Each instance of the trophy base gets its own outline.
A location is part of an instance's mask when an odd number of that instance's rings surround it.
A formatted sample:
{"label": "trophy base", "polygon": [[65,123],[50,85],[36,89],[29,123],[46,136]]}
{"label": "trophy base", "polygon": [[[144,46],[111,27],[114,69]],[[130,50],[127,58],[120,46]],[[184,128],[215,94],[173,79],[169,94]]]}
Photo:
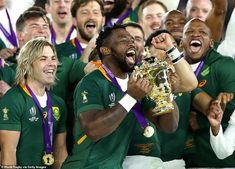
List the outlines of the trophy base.
{"label": "trophy base", "polygon": [[156,116],[172,112],[174,109],[174,105],[171,103],[165,103],[167,104],[163,104],[159,106],[156,106],[153,110],[154,114],[153,112],[152,116]]}

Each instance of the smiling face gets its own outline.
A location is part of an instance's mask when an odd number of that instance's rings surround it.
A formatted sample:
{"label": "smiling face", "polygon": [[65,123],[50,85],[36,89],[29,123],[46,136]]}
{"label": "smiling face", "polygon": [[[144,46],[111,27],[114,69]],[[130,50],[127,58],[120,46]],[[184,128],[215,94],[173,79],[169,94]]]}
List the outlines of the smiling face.
{"label": "smiling face", "polygon": [[47,22],[46,18],[44,19],[41,17],[37,17],[39,18],[32,18],[25,21],[23,30],[21,31],[17,31],[17,37],[19,41],[21,47],[30,40],[33,39],[40,37],[42,37],[48,40],[49,40],[50,35],[50,31],[48,22]]}
{"label": "smiling face", "polygon": [[206,25],[204,22],[199,19],[192,19],[192,20],[188,22],[185,26],[183,34],[182,42],[182,46],[184,49],[186,53],[186,58],[189,63],[196,63],[202,59],[205,55],[205,54],[212,45],[213,44],[213,40],[211,39],[211,35],[210,30]]}
{"label": "smiling face", "polygon": [[47,12],[51,14],[53,21],[59,25],[65,25],[70,22],[71,22],[72,19],[71,12],[70,12],[72,0],[50,0],[48,5],[46,2],[46,6]]}
{"label": "smiling face", "polygon": [[175,10],[168,12],[164,17],[162,21],[162,28],[168,30],[173,36],[177,42],[180,42],[182,38],[184,25],[186,24],[186,19],[183,13],[179,11]]}
{"label": "smiling face", "polygon": [[111,35],[106,41],[105,45],[111,50],[111,54],[108,61],[113,63],[113,65],[116,65],[117,69],[121,69],[123,73],[124,72],[128,72],[132,71],[135,63],[135,58],[136,50],[135,46],[134,39],[129,33],[129,32],[122,28],[117,29],[113,30]]}
{"label": "smiling face", "polygon": [[42,52],[42,54],[37,60],[32,63],[32,73],[30,77],[29,78],[34,80],[36,84],[37,84],[40,86],[49,86],[55,83],[55,76],[57,68],[57,62],[58,64],[57,58],[54,53],[50,46],[45,46]]}
{"label": "smiling face", "polygon": [[161,26],[161,21],[162,17],[166,11],[165,10],[162,6],[156,3],[155,3],[148,6],[147,6],[143,9],[142,16],[140,22],[141,26],[143,27],[146,39],[147,39],[147,37]]}
{"label": "smiling face", "polygon": [[144,35],[140,29],[136,27],[128,26],[127,25],[126,29],[131,35],[132,37],[133,35],[136,47],[136,60],[137,64],[139,62],[143,59],[144,51]]}
{"label": "smiling face", "polygon": [[95,34],[99,33],[104,23],[104,18],[102,15],[100,4],[95,1],[91,1],[84,5],[83,5],[79,8],[78,9],[76,14],[76,18],[73,18],[74,22],[74,25],[77,26],[78,37],[86,41],[89,41]]}

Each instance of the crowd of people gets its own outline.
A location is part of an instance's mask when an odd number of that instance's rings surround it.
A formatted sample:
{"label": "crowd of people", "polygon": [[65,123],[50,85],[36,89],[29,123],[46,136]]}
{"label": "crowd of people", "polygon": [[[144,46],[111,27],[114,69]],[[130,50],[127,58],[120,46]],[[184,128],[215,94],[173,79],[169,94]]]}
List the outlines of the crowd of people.
{"label": "crowd of people", "polygon": [[[235,168],[235,74],[235,53],[233,49],[235,42],[234,26],[235,16],[235,0],[177,0],[172,7],[170,0],[30,0],[23,0],[21,8],[15,13],[17,3],[10,0],[0,0],[0,87],[0,165],[3,169],[20,167],[29,168],[34,166],[57,169],[171,169],[198,168]],[[166,101],[172,108],[161,107]],[[154,69],[150,65],[164,65]],[[163,96],[168,99],[162,101]],[[168,96],[163,95],[170,91]],[[147,74],[142,75],[145,70]]]}

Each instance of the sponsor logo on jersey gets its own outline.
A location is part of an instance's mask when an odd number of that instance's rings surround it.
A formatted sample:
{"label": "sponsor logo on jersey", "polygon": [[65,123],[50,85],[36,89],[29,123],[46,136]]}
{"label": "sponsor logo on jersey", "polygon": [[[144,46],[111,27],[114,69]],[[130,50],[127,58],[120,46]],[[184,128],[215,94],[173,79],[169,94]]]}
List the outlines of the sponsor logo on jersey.
{"label": "sponsor logo on jersey", "polygon": [[151,152],[151,150],[154,144],[152,143],[148,143],[144,144],[135,144],[135,147],[137,147],[138,151],[143,154],[149,154],[147,153]]}
{"label": "sponsor logo on jersey", "polygon": [[43,114],[43,118],[46,119],[48,115],[47,111],[44,111]]}
{"label": "sponsor logo on jersey", "polygon": [[109,99],[111,103],[109,105],[110,108],[116,105],[115,102],[116,97],[115,99],[115,93],[114,92],[109,95]]}
{"label": "sponsor logo on jersey", "polygon": [[53,115],[57,122],[60,118],[60,114],[59,107],[52,107]]}
{"label": "sponsor logo on jersey", "polygon": [[88,101],[88,97],[87,99],[88,92],[86,91],[84,91],[81,93],[82,97],[83,103],[87,103]]}
{"label": "sponsor logo on jersey", "polygon": [[2,109],[3,115],[3,119],[4,121],[9,120],[8,113],[9,111],[10,110],[5,107],[6,108]]}
{"label": "sponsor logo on jersey", "polygon": [[205,86],[205,85],[207,82],[207,80],[203,80],[199,83],[198,87],[200,87],[200,88],[204,86]]}
{"label": "sponsor logo on jersey", "polygon": [[208,67],[204,70],[203,71],[201,74],[203,76],[205,76],[209,74],[210,72],[209,68],[211,67]]}

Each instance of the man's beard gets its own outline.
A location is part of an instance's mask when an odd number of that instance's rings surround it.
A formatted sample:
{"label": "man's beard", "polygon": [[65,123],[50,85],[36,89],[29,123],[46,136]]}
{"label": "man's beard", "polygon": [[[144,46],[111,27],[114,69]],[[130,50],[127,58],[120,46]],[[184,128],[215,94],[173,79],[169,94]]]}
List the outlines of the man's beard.
{"label": "man's beard", "polygon": [[89,35],[85,33],[86,32],[82,30],[84,29],[79,29],[78,27],[78,31],[81,37],[85,40],[89,42],[92,38],[93,35],[89,36]]}
{"label": "man's beard", "polygon": [[118,63],[119,67],[124,71],[122,72],[128,72],[126,73],[131,72],[134,70],[134,65],[130,67],[126,62],[127,61],[119,61]]}
{"label": "man's beard", "polygon": [[[79,23],[77,26],[77,29],[81,37],[85,40],[89,42],[93,37],[95,35],[89,34],[88,34],[83,30],[81,25]],[[98,34],[100,32],[102,27],[98,27]],[[98,26],[97,24],[96,26]]]}
{"label": "man's beard", "polygon": [[127,0],[117,0],[117,3],[116,1],[114,7],[108,14],[107,12],[106,16],[108,19],[113,18],[117,18],[123,11],[126,7],[127,3],[128,3]]}

